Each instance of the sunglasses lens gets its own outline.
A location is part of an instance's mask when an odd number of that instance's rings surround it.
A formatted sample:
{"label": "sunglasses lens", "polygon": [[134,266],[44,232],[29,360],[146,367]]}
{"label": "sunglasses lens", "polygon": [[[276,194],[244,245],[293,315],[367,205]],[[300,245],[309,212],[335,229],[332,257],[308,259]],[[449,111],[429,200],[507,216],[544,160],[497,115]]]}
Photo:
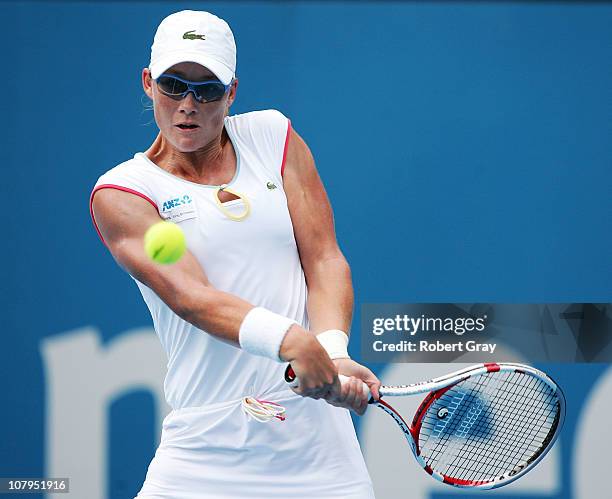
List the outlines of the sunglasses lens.
{"label": "sunglasses lens", "polygon": [[157,81],[159,88],[165,93],[169,95],[180,95],[187,90],[187,85],[179,80],[168,76],[160,76]]}
{"label": "sunglasses lens", "polygon": [[187,83],[171,76],[163,75],[156,80],[159,88],[165,95],[180,97],[184,96],[187,91],[191,90],[200,102],[210,102],[218,100],[222,98],[226,91],[225,85],[218,81],[211,81],[199,83],[193,82]]}
{"label": "sunglasses lens", "polygon": [[197,92],[202,100],[208,102],[219,100],[225,93],[225,86],[220,82],[208,82],[201,85],[197,85]]}

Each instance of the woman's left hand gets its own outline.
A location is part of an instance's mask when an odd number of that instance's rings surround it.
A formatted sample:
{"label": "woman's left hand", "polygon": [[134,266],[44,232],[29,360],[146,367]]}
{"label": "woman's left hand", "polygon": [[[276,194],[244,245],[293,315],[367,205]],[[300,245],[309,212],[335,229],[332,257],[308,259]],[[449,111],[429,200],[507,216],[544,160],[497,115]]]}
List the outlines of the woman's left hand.
{"label": "woman's left hand", "polygon": [[380,380],[374,375],[370,369],[350,359],[334,359],[333,361],[339,373],[350,378],[348,382],[342,384],[341,394],[333,398],[326,398],[327,402],[335,406],[348,408],[354,410],[358,415],[363,415],[367,409],[369,397],[365,396],[363,392],[363,383],[367,384],[372,395],[375,400],[379,400],[379,388],[381,384]]}

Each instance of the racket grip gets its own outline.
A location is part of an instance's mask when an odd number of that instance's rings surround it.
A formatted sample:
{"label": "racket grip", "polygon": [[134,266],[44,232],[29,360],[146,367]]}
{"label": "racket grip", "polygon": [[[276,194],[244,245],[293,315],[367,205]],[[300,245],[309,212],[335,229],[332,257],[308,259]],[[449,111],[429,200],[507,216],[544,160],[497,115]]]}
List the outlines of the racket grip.
{"label": "racket grip", "polygon": [[[289,387],[294,388],[299,387],[299,381],[294,371],[290,364],[286,368],[284,377],[286,382]],[[362,386],[364,394],[368,399],[370,403],[374,400],[367,384],[362,382]],[[340,374],[338,376],[341,384],[345,384],[349,382],[350,378],[344,375]]]}
{"label": "racket grip", "polygon": [[[369,389],[368,385],[362,381],[361,383],[362,385],[362,389],[364,394],[368,399],[369,403],[370,402],[374,399],[373,398]],[[350,377],[340,374],[338,376],[340,381],[343,385],[350,382]]]}

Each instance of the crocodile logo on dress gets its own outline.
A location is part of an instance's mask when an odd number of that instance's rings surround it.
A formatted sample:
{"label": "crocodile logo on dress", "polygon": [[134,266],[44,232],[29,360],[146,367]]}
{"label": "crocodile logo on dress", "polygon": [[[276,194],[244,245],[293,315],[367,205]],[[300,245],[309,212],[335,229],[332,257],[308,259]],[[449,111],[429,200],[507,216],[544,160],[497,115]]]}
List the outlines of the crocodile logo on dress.
{"label": "crocodile logo on dress", "polygon": [[266,182],[268,183],[266,185],[269,190],[272,190],[277,188],[277,187],[274,183],[270,182]]}

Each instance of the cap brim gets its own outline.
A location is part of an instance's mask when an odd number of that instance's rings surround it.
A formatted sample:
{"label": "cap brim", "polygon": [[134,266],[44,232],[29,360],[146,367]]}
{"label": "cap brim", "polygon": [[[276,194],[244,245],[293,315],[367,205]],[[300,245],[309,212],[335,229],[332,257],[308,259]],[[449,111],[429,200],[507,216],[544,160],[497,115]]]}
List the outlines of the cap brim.
{"label": "cap brim", "polygon": [[183,51],[176,51],[178,52],[169,53],[150,64],[151,78],[156,79],[168,69],[176,64],[184,62],[193,62],[201,65],[212,71],[215,75],[223,84],[228,85],[234,76],[233,72],[224,64],[208,56],[198,53],[191,53]]}

